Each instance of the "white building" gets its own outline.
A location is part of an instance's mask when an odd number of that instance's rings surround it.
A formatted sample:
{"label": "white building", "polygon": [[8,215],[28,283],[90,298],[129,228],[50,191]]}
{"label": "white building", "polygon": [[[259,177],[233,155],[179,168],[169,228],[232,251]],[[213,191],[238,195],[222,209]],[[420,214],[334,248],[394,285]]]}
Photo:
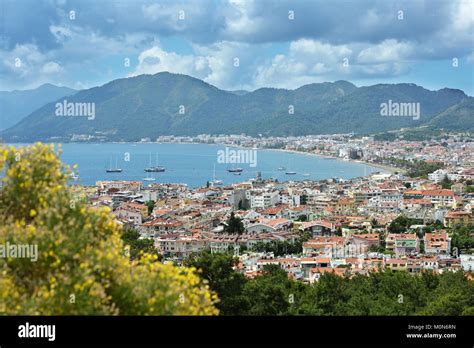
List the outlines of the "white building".
{"label": "white building", "polygon": [[272,192],[265,192],[258,194],[252,194],[250,199],[251,209],[255,209],[260,208],[264,209],[275,206],[279,201],[279,194],[276,190]]}

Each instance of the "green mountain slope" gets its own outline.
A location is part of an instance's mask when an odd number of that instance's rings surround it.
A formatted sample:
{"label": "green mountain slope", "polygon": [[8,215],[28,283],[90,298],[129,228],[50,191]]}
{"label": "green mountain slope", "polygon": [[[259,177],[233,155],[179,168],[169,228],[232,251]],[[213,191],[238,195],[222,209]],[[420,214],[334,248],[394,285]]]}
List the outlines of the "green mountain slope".
{"label": "green mountain slope", "polygon": [[[161,135],[232,134],[245,133],[251,135],[299,135],[355,132],[366,133],[383,131],[426,124],[436,115],[467,98],[463,91],[448,89],[430,91],[412,84],[380,85],[358,88],[349,82],[343,81],[305,85],[295,90],[264,88],[243,94],[238,94],[221,90],[198,79],[187,76],[167,73],[160,73],[153,75],[145,75],[112,81],[102,86],[82,91],[65,99],[69,102],[80,103],[95,103],[95,119],[89,120],[85,117],[55,117],[55,103],[45,105],[14,126],[0,133],[0,137],[6,141],[69,140],[73,134],[105,135],[107,140],[120,141],[134,141],[147,137],[153,139]],[[421,115],[419,121],[410,117],[383,117],[380,113],[380,105],[390,100],[397,102],[420,102]]]}
{"label": "green mountain slope", "polygon": [[429,126],[435,127],[453,131],[474,131],[474,98],[471,97],[449,108],[437,115],[429,122]]}

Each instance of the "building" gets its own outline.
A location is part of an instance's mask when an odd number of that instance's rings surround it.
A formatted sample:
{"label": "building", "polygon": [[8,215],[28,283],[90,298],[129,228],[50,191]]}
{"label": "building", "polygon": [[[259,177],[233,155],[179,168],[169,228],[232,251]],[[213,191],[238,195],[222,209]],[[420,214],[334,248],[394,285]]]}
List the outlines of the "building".
{"label": "building", "polygon": [[457,226],[463,226],[474,225],[474,216],[472,213],[463,211],[449,211],[445,216],[444,221],[444,225],[449,228],[451,228]]}
{"label": "building", "polygon": [[446,231],[436,231],[432,233],[426,233],[424,237],[425,254],[433,254],[440,255],[438,254],[449,255],[451,248],[451,239],[448,235]]}
{"label": "building", "polygon": [[419,239],[416,234],[388,234],[385,240],[386,244],[386,249],[394,252],[396,256],[415,254],[419,253]]}

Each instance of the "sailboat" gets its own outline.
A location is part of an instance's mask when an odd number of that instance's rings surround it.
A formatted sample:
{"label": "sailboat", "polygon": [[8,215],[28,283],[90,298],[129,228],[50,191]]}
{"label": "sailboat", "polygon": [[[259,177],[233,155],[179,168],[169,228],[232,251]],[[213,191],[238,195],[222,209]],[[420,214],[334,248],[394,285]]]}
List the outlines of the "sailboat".
{"label": "sailboat", "polygon": [[216,179],[215,174],[215,163],[214,165],[213,176],[213,180],[212,180],[209,182],[213,185],[220,185],[224,182],[222,180]]}
{"label": "sailboat", "polygon": [[106,172],[109,173],[121,173],[122,171],[122,169],[120,168],[118,168],[117,163],[117,158],[116,156],[116,161],[115,168],[112,168],[112,161],[110,158],[110,164],[109,168],[106,169]]}
{"label": "sailboat", "polygon": [[72,172],[69,174],[69,178],[74,181],[78,181],[79,179],[79,174],[74,172]]}
{"label": "sailboat", "polygon": [[150,155],[149,167],[145,168],[145,172],[163,172],[165,171],[165,167],[161,166],[158,166],[158,154],[156,154],[156,166],[152,166],[151,163],[151,152]]}
{"label": "sailboat", "polygon": [[244,170],[243,169],[239,167],[239,168],[232,167],[232,168],[227,169],[229,173],[240,173]]}
{"label": "sailboat", "polygon": [[[288,170],[284,167],[283,167],[285,171],[285,174],[288,175],[295,175],[298,174],[294,171]],[[291,160],[291,156],[288,160],[290,162]],[[291,164],[289,167],[291,168]]]}

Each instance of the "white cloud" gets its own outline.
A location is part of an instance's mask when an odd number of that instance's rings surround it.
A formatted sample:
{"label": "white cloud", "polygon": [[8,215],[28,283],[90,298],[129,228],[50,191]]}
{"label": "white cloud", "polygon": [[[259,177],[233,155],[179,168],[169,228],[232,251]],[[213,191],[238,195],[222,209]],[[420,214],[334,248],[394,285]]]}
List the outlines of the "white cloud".
{"label": "white cloud", "polygon": [[[155,0],[107,2],[54,1],[44,0],[42,7],[38,5],[37,21],[6,22],[6,33],[0,39],[0,77],[7,88],[22,88],[44,81],[69,85],[76,83],[92,86],[126,75],[167,71],[192,75],[224,89],[252,89],[265,86],[294,88],[306,83],[339,79],[380,79],[400,76],[421,61],[458,58],[473,62],[472,53],[474,25],[473,0],[456,0],[437,3],[435,7],[428,1],[399,0],[395,3],[383,1],[333,2],[315,0],[307,1],[215,0],[183,1]],[[26,1],[8,8],[12,18],[32,18],[30,5]],[[131,67],[121,69],[116,62],[130,57]],[[76,21],[70,21],[67,15],[70,8],[75,8],[77,16]],[[288,20],[289,9],[295,10],[295,21]],[[404,10],[404,21],[397,20],[397,11]],[[15,66],[16,56],[23,62],[20,67]],[[185,17],[184,21],[179,19],[180,10]],[[159,39],[166,40],[168,45],[160,44]],[[240,66],[233,66],[237,57]],[[346,58],[349,64],[346,68],[343,63]]]}
{"label": "white cloud", "polygon": [[174,73],[187,74],[201,79],[220,88],[229,89],[244,89],[254,87],[251,83],[253,74],[259,61],[258,56],[263,50],[265,45],[258,45],[252,46],[248,44],[229,42],[221,42],[213,45],[206,46],[194,45],[194,54],[180,54],[173,52],[167,52],[157,45],[140,53],[138,59],[139,63],[132,76],[143,74],[154,74],[159,72],[168,71]]}
{"label": "white cloud", "polygon": [[139,64],[135,70],[131,75],[150,74],[166,71],[174,73],[179,73],[194,76],[202,79],[206,77],[209,72],[209,61],[206,57],[190,55],[183,55],[172,52],[167,52],[158,46],[155,46],[140,53],[138,57]]}
{"label": "white cloud", "polygon": [[41,72],[45,74],[58,74],[63,72],[64,70],[58,63],[54,62],[49,62],[45,64],[44,64],[42,68],[41,67]]}
{"label": "white cloud", "polygon": [[410,58],[413,54],[415,50],[414,44],[403,42],[399,42],[393,39],[388,39],[390,40],[385,40],[379,44],[371,46],[362,50],[357,57],[357,62],[367,64],[376,63],[395,62],[399,62],[404,61]]}
{"label": "white cloud", "polygon": [[373,46],[359,43],[338,45],[333,45],[309,39],[301,39],[291,43],[287,54],[278,54],[268,61],[258,67],[254,79],[254,83],[256,87],[273,86],[283,88],[296,88],[304,84],[342,79],[354,80],[365,76],[380,77],[397,76],[406,73],[413,62],[405,61],[413,50],[409,44],[385,41],[379,45]]}
{"label": "white cloud", "polygon": [[331,73],[338,74],[346,74],[348,68],[343,66],[346,58],[349,63],[353,54],[353,49],[346,45],[332,45],[309,39],[301,39],[291,43],[287,54],[276,54],[270,62],[266,62],[258,67],[255,75],[254,84],[259,87],[269,86],[269,85],[282,88],[295,88],[308,83],[325,81]]}

